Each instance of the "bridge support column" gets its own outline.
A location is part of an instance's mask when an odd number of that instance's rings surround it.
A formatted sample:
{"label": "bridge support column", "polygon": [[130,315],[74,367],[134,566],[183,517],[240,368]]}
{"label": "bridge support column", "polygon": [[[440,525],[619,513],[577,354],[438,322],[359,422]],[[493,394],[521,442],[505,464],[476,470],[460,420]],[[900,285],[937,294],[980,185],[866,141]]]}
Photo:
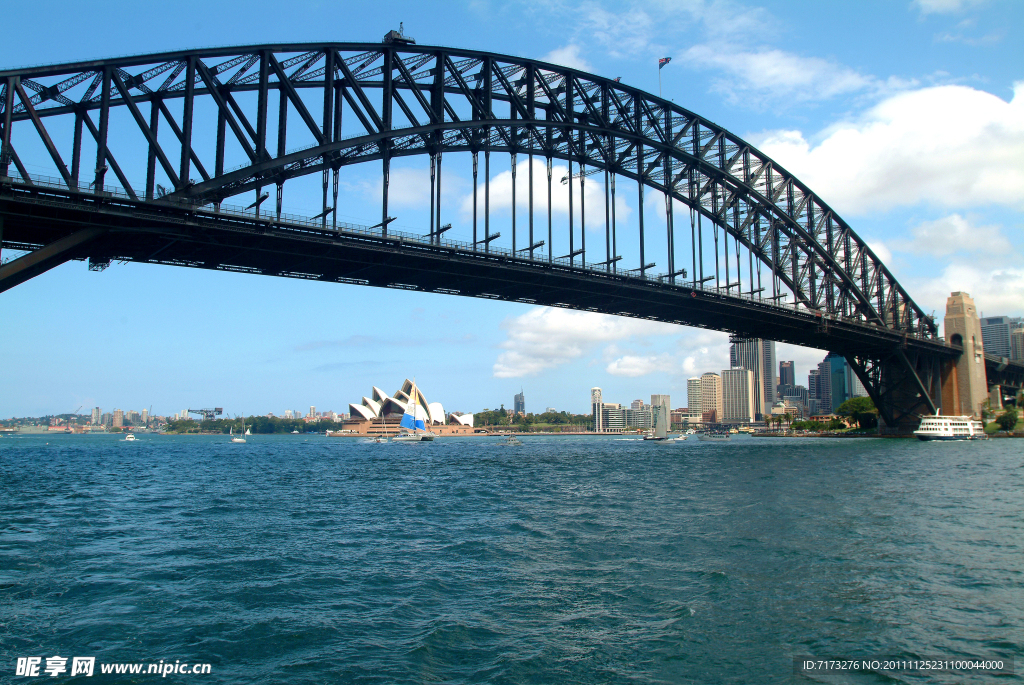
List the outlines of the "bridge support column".
{"label": "bridge support column", "polygon": [[[944,335],[948,345],[964,350],[953,370],[943,382],[943,396],[949,398],[949,402],[944,404],[943,411],[948,414],[980,416],[982,406],[988,395],[988,388],[980,323],[973,299],[965,292],[954,292],[949,296],[944,321]],[[953,387],[947,388],[949,381]]]}
{"label": "bridge support column", "polygon": [[884,359],[870,359],[848,356],[847,360],[867,391],[879,412],[880,425],[878,430],[883,434],[909,434],[918,427],[921,414],[934,414],[941,404],[940,373],[941,367],[938,358],[897,348]]}
{"label": "bridge support column", "polygon": [[989,389],[989,409],[994,412],[1000,412],[1003,410],[1002,397],[1002,388],[998,383]]}

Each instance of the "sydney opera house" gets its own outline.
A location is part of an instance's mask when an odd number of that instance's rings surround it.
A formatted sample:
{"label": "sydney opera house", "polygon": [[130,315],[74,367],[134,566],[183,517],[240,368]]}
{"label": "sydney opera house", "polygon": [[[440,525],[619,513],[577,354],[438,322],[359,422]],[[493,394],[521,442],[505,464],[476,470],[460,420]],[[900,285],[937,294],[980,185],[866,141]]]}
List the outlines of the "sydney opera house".
{"label": "sydney opera house", "polygon": [[[359,404],[349,403],[350,419],[343,424],[341,434],[376,435],[392,435],[398,433],[400,422],[408,407],[413,388],[412,380],[406,379],[399,390],[390,396],[375,385],[370,396],[364,396]],[[422,389],[418,385],[415,412],[417,418],[423,420],[430,431],[440,435],[471,435],[475,433],[472,414],[446,414],[442,404],[438,402],[429,402]]]}

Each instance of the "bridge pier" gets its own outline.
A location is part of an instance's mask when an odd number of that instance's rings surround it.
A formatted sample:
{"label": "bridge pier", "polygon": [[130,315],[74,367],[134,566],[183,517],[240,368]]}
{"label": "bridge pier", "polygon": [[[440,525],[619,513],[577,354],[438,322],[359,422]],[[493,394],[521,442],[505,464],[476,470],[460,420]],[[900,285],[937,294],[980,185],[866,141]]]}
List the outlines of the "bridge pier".
{"label": "bridge pier", "polygon": [[943,413],[953,415],[967,415],[980,416],[983,404],[989,395],[980,322],[973,299],[966,292],[953,292],[947,299],[946,313],[944,319],[944,337],[949,346],[963,350],[959,358],[944,375],[943,388]]}

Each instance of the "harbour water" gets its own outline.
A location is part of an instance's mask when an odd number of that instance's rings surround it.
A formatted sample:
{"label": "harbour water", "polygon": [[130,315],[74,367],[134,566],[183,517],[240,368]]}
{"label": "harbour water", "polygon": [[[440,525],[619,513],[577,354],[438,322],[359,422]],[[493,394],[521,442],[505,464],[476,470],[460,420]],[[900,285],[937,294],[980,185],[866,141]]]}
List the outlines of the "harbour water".
{"label": "harbour water", "polygon": [[[17,657],[93,656],[97,663],[209,663],[210,675],[167,675],[166,680],[229,683],[790,683],[991,683],[995,676],[933,673],[810,675],[794,673],[793,657],[1014,658],[1017,672],[996,682],[1021,682],[1024,648],[1024,441],[925,443],[909,440],[735,439],[729,443],[654,444],[607,437],[524,437],[522,447],[501,447],[497,437],[398,445],[304,435],[252,436],[246,444],[231,444],[226,437],[144,435],[131,444],[109,435],[0,437],[0,682],[30,682],[14,675]],[[159,675],[101,675],[40,677],[47,682],[155,682]]]}

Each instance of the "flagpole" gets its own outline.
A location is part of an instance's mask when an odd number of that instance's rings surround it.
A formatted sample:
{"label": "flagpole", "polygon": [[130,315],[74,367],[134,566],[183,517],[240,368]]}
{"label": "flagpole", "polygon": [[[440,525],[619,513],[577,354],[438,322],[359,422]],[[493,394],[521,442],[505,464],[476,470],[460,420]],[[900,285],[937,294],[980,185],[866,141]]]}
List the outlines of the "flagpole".
{"label": "flagpole", "polygon": [[659,62],[658,70],[659,76],[659,98],[663,97],[662,96],[661,74],[662,66],[661,68],[661,63]]}

